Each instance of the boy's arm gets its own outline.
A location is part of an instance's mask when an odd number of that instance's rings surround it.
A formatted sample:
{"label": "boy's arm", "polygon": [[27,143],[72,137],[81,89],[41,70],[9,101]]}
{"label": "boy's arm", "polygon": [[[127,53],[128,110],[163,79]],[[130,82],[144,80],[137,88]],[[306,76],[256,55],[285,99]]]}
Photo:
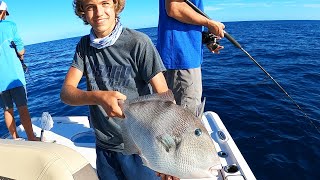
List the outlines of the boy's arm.
{"label": "boy's arm", "polygon": [[65,78],[65,80],[61,90],[60,97],[63,102],[67,104],[76,106],[79,105],[85,105],[94,104],[93,94],[88,93],[85,91],[81,90],[77,88],[80,81],[82,77],[83,73],[84,72],[82,72],[76,68],[72,67],[71,66]]}
{"label": "boy's arm", "polygon": [[153,77],[150,81],[150,83],[152,87],[154,92],[157,93],[161,93],[165,92],[169,90],[164,76],[162,72],[159,72],[158,74]]}
{"label": "boy's arm", "polygon": [[82,77],[83,73],[79,70],[77,68],[71,67],[68,72],[65,79],[60,95],[61,100],[65,103],[71,105],[75,106],[82,105],[101,105],[109,117],[123,117],[123,114],[118,104],[118,100],[125,100],[126,96],[116,91],[85,91],[77,88],[78,85]]}

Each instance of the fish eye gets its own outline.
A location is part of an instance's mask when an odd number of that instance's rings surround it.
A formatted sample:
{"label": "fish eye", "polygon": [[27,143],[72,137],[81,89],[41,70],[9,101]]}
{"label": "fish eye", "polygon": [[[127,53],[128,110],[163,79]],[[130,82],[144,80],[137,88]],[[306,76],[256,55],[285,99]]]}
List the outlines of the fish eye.
{"label": "fish eye", "polygon": [[198,136],[200,136],[202,133],[201,129],[197,128],[195,131],[195,135]]}

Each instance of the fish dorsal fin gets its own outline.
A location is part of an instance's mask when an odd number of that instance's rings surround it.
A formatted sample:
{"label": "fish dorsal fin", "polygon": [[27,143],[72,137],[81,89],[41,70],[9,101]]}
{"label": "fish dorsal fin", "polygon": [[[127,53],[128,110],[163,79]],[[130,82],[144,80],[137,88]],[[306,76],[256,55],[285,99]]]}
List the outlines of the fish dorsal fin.
{"label": "fish dorsal fin", "polygon": [[206,101],[206,99],[205,96],[201,104],[196,108],[196,113],[195,111],[196,118],[197,116],[200,120],[201,119],[204,112],[205,103]]}
{"label": "fish dorsal fin", "polygon": [[155,93],[147,95],[137,97],[137,98],[130,100],[129,99],[129,104],[138,102],[149,101],[157,100],[162,101],[168,101],[175,102],[174,96],[171,90],[168,90],[168,91],[161,93]]}
{"label": "fish dorsal fin", "polygon": [[170,102],[175,103],[173,92],[170,90],[167,91],[162,93],[157,93],[141,96],[138,97],[130,100],[118,100],[118,104],[122,111],[124,111],[132,104],[140,102],[153,101],[161,101],[166,102],[166,101]]}
{"label": "fish dorsal fin", "polygon": [[171,151],[170,150],[170,149],[175,148],[180,144],[180,141],[176,138],[175,138],[172,136],[168,134],[162,134],[164,135],[160,135],[155,138],[164,146],[164,147],[167,152]]}

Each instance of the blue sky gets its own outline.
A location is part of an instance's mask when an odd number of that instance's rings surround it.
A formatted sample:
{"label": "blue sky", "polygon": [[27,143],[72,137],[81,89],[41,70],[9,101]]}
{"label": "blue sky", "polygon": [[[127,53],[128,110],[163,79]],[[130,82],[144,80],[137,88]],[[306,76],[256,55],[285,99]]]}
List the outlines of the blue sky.
{"label": "blue sky", "polygon": [[[18,30],[26,45],[42,42],[79,36],[86,35],[89,31],[89,26],[85,26],[79,18],[75,16],[72,6],[72,0],[5,0],[8,6],[10,14],[7,19],[15,22],[18,26]],[[223,22],[238,21],[265,20],[320,20],[320,0],[266,0],[262,1],[258,0],[204,0],[205,9],[205,13],[209,15],[212,19]],[[149,27],[156,27],[158,19],[158,0],[127,0],[125,8],[121,15],[121,20],[124,26],[135,29]]]}

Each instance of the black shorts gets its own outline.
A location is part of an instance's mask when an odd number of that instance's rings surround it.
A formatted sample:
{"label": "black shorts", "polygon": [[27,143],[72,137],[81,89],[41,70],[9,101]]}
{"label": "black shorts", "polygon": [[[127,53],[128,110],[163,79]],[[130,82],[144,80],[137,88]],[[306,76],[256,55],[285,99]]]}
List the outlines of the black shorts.
{"label": "black shorts", "polygon": [[15,103],[16,107],[26,106],[27,104],[27,99],[26,90],[24,86],[20,86],[18,87],[1,92],[0,93],[0,106],[5,110],[7,110],[13,108],[13,103]]}

